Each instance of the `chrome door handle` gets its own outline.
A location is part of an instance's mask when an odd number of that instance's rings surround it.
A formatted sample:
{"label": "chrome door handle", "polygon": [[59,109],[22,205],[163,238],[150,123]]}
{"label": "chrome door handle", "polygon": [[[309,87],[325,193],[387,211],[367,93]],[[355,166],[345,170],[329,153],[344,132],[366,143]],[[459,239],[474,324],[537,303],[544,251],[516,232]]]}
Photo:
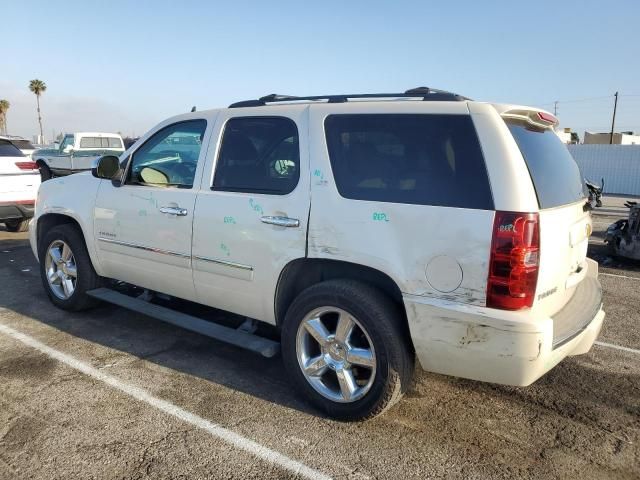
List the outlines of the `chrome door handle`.
{"label": "chrome door handle", "polygon": [[280,216],[262,216],[261,219],[262,222],[267,224],[285,227],[299,227],[300,223],[298,219]]}
{"label": "chrome door handle", "polygon": [[178,216],[186,216],[188,212],[187,209],[182,208],[178,207],[171,207],[165,206],[159,208],[159,211],[166,214]]}

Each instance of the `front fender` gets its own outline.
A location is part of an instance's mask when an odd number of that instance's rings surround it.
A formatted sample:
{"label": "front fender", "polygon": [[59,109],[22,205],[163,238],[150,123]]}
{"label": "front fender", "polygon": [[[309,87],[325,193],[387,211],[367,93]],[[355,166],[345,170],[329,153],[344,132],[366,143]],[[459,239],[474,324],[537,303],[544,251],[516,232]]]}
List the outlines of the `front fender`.
{"label": "front fender", "polygon": [[84,237],[88,252],[97,274],[102,276],[102,270],[95,246],[93,229],[94,223],[94,207],[96,197],[101,180],[94,177],[89,172],[81,174],[53,179],[41,184],[38,194],[34,218],[32,224],[33,230],[31,244],[37,259],[37,240],[45,232],[39,231],[41,227],[45,228],[49,225],[56,225],[56,222],[42,221],[54,215],[67,217],[73,220],[80,228]]}

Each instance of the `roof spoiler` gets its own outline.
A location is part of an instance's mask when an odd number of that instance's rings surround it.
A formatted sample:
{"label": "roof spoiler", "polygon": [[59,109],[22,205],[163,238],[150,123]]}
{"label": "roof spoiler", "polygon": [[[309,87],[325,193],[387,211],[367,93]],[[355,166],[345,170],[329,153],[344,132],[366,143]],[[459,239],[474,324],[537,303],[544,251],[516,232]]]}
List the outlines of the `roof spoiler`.
{"label": "roof spoiler", "polygon": [[559,120],[553,115],[547,112],[529,109],[511,109],[501,113],[501,118],[518,120],[540,128],[553,128],[559,124]]}

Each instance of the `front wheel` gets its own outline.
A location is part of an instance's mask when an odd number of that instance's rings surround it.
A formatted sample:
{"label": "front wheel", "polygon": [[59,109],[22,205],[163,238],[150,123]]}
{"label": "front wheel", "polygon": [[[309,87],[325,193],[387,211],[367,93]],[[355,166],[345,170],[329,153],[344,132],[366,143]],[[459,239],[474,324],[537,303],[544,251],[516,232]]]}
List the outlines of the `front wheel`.
{"label": "front wheel", "polygon": [[89,308],[99,302],[86,294],[87,291],[97,288],[101,285],[101,279],[97,274],[94,269],[85,244],[84,239],[78,228],[70,224],[65,224],[57,226],[46,232],[38,245],[38,256],[40,264],[40,272],[43,285],[51,301],[60,308],[71,311],[77,311]]}
{"label": "front wheel", "polygon": [[302,392],[316,405],[332,417],[341,420],[363,420],[380,414],[397,402],[408,387],[412,379],[414,364],[414,356],[400,310],[384,293],[366,284],[349,280],[332,280],[309,287],[296,298],[286,314],[282,335],[283,360],[290,376]]}

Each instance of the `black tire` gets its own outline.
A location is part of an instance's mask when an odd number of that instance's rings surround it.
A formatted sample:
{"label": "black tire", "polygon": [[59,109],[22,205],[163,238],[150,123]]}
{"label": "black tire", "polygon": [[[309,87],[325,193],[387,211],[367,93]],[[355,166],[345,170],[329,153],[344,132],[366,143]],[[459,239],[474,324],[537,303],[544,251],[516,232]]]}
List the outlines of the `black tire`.
{"label": "black tire", "polygon": [[41,178],[41,182],[45,182],[53,177],[52,173],[50,169],[47,165],[42,162],[38,162],[38,165]]}
{"label": "black tire", "polygon": [[29,219],[21,219],[17,220],[9,220],[5,221],[5,226],[7,231],[12,232],[24,232],[28,231],[29,227]]}
{"label": "black tire", "polygon": [[[282,329],[282,352],[284,363],[290,377],[302,393],[329,416],[344,421],[365,420],[379,415],[396,403],[411,385],[414,369],[414,354],[404,318],[404,314],[396,304],[380,290],[360,282],[346,279],[326,281],[312,286],[303,291],[294,301],[287,312]],[[306,316],[313,310],[325,306],[336,307],[349,313],[364,327],[373,344],[376,360],[376,371],[372,385],[364,397],[350,403],[342,403],[328,399],[315,390],[304,375],[298,361],[296,343],[298,328]]]}
{"label": "black tire", "polygon": [[[78,311],[87,309],[97,305],[99,301],[87,295],[87,291],[98,288],[102,285],[102,280],[95,271],[88,253],[83,236],[77,226],[70,224],[63,224],[55,227],[45,233],[38,244],[38,254],[41,278],[44,288],[53,304],[62,309],[70,311]],[[77,273],[75,290],[69,298],[62,299],[55,295],[47,279],[45,260],[50,245],[57,240],[64,241],[70,248],[75,259]]]}

